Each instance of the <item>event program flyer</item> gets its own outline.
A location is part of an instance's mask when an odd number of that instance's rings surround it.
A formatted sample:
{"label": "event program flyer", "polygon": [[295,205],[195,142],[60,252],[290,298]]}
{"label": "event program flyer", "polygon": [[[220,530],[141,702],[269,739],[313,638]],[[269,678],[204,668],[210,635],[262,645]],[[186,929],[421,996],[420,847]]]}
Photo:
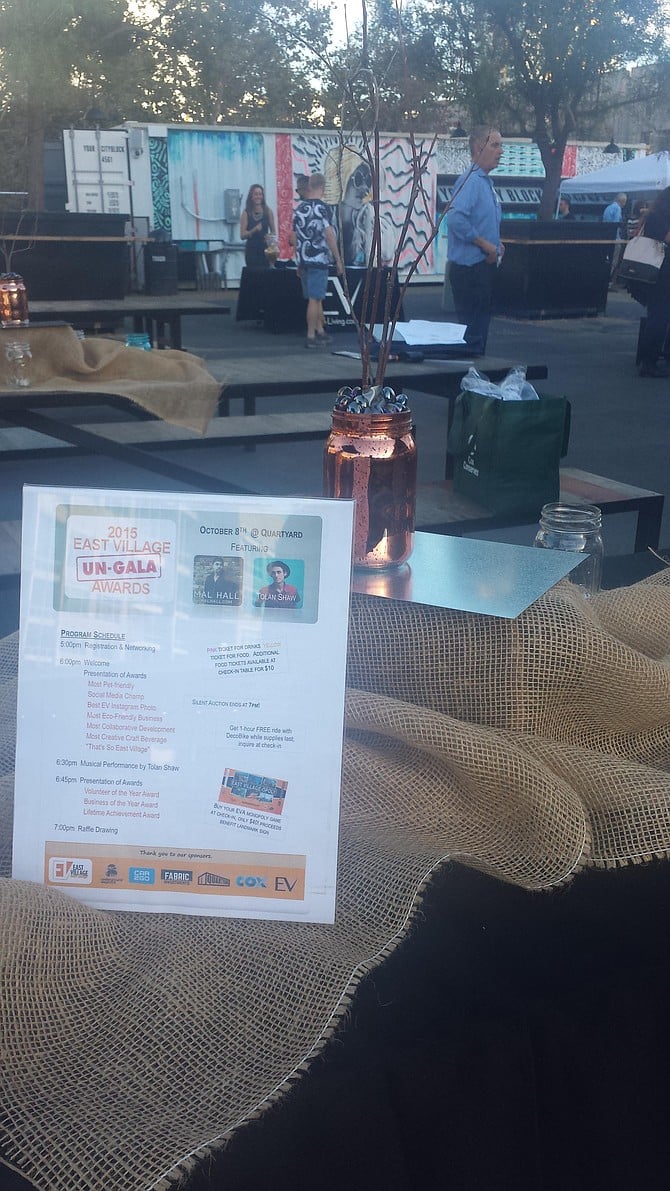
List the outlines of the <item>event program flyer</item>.
{"label": "event program flyer", "polygon": [[101,908],[330,922],[334,915],[353,506],[350,502],[39,487],[24,488],[20,651],[13,876],[45,884]]}

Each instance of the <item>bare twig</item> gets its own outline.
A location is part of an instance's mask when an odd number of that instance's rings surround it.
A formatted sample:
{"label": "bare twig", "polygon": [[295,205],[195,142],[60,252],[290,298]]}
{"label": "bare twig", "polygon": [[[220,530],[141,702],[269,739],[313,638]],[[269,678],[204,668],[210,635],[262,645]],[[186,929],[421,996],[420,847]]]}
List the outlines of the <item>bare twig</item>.
{"label": "bare twig", "polygon": [[[35,212],[35,220],[31,235],[27,236],[22,233],[23,224],[28,212],[24,206],[20,211],[19,216],[11,232],[5,235],[5,215],[11,212],[0,212],[0,219],[1,226],[0,235],[0,252],[4,265],[3,272],[8,273],[12,272],[13,259],[16,254],[26,252],[33,248],[34,242],[32,238],[35,234],[37,229],[37,216]],[[22,246],[17,248],[19,241]]]}

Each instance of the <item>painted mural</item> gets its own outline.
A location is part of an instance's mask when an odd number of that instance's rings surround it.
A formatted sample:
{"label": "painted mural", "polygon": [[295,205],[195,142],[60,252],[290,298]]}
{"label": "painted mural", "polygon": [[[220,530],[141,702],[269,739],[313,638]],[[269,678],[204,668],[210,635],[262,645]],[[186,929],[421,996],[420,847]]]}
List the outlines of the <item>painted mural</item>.
{"label": "painted mural", "polygon": [[[347,264],[364,264],[369,257],[372,238],[373,217],[370,170],[359,138],[349,137],[344,145],[336,131],[317,130],[301,132],[170,126],[160,135],[157,126],[149,126],[153,225],[168,230],[174,240],[185,246],[206,244],[211,252],[225,252],[227,279],[234,284],[240,277],[244,259],[238,221],[226,212],[224,196],[227,190],[242,205],[251,186],[260,183],[276,216],[281,259],[292,258],[290,239],[298,176],[321,172],[326,180],[325,199],[333,208]],[[445,204],[450,179],[461,174],[470,162],[467,139],[438,138],[423,175],[423,188],[410,219],[399,267],[405,268],[415,261]],[[386,135],[381,139],[381,174],[380,185],[383,261],[392,261],[406,217],[412,177],[411,145],[406,137]],[[540,180],[544,173],[536,144],[509,141],[495,176]],[[570,145],[564,155],[563,172],[566,177],[612,162],[599,147]],[[417,271],[423,276],[442,276],[446,260],[446,219]],[[428,139],[418,139],[419,148],[428,151]]]}
{"label": "painted mural", "polygon": [[233,190],[241,193],[243,202],[250,187],[256,183],[265,185],[265,138],[262,133],[169,128],[167,140],[168,169],[173,238],[178,241],[222,241],[239,240],[239,224],[225,221],[224,190]]}
{"label": "painted mural", "polygon": [[[372,185],[370,168],[364,154],[361,140],[351,137],[343,146],[337,133],[305,133],[292,136],[294,185],[298,176],[321,172],[326,180],[324,199],[334,209],[345,265],[363,265],[370,257],[373,230]],[[409,142],[405,139],[384,137],[380,146],[380,201],[382,263],[389,264],[393,259],[405,220],[412,178],[412,167]],[[424,194],[419,197],[412,214],[399,265],[405,267],[415,260],[431,231],[436,198],[436,175],[431,161],[424,176]],[[421,272],[433,272],[433,257],[430,249],[421,266]]]}
{"label": "painted mural", "polygon": [[153,222],[154,228],[167,232],[172,239],[172,220],[170,204],[170,193],[168,171],[167,141],[165,138],[151,137],[149,141],[151,184],[154,217]]}

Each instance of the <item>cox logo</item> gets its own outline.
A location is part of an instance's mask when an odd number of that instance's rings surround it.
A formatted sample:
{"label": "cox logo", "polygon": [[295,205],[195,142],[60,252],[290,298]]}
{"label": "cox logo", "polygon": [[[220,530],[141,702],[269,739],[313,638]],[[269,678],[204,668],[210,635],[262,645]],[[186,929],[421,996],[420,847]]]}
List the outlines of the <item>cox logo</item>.
{"label": "cox logo", "polygon": [[238,876],[235,881],[236,887],[257,888],[267,888],[267,882],[266,878],[258,876]]}

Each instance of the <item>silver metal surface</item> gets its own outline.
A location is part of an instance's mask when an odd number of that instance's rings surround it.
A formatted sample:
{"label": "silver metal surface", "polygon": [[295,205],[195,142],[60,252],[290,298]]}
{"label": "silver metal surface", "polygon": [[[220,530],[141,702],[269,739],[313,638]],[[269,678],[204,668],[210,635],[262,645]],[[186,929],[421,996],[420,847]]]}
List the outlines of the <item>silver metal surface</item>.
{"label": "silver metal surface", "polygon": [[512,619],[518,615],[584,560],[582,555],[561,551],[541,550],[530,547],[426,533],[416,533],[413,553],[408,563],[394,571],[372,573],[357,569],[353,571],[352,590],[358,593]]}

